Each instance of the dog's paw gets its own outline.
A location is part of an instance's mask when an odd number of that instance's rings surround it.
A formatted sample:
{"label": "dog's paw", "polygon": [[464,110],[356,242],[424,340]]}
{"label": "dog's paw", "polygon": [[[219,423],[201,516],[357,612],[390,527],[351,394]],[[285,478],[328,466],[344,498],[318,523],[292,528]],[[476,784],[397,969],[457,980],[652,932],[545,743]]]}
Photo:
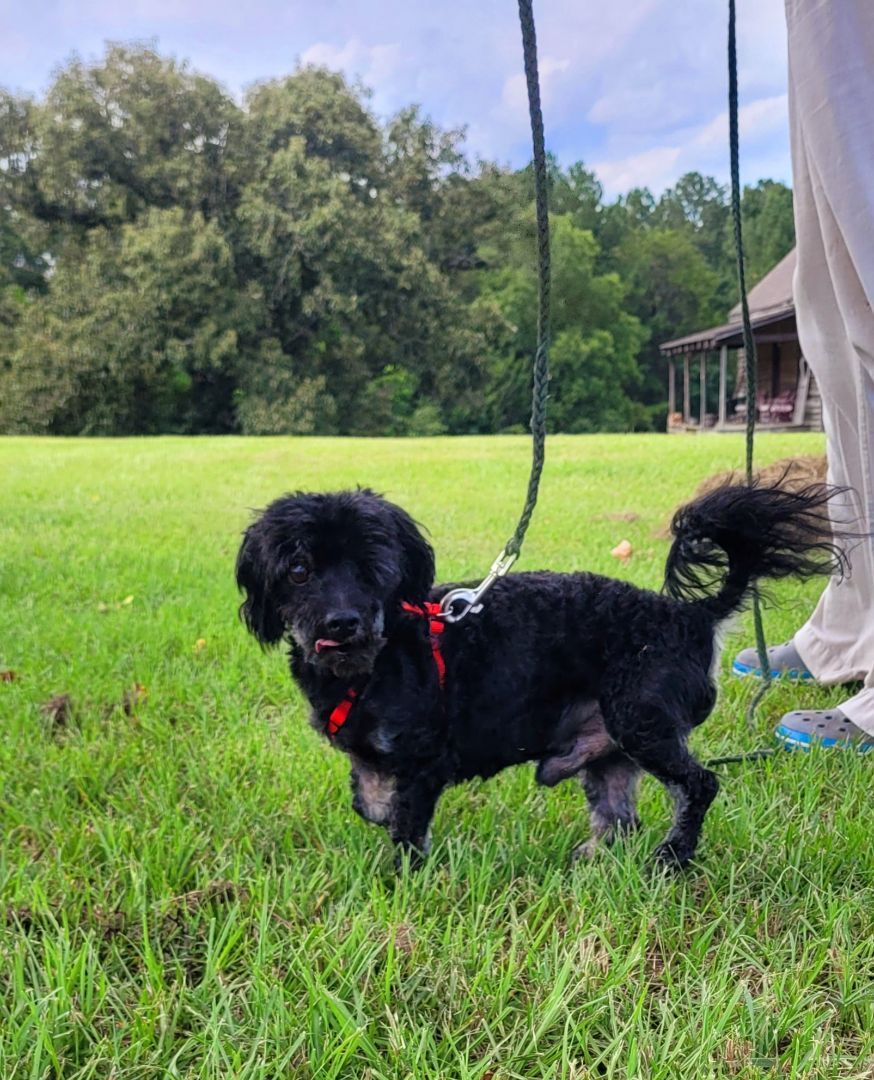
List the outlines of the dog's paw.
{"label": "dog's paw", "polygon": [[652,854],[650,861],[653,868],[662,870],[679,871],[686,869],[690,863],[693,853],[683,847],[667,840],[658,845]]}
{"label": "dog's paw", "polygon": [[595,857],[602,846],[594,836],[587,841],[575,847],[571,853],[571,859],[572,863],[583,861],[590,861]]}
{"label": "dog's paw", "polygon": [[426,859],[420,852],[412,851],[407,852],[399,852],[395,854],[394,863],[396,874],[403,874],[406,870],[410,873],[417,873],[424,868]]}
{"label": "dog's paw", "polygon": [[406,869],[413,873],[423,869],[427,858],[428,848],[407,844],[396,846],[394,857],[395,868],[398,873],[402,873]]}

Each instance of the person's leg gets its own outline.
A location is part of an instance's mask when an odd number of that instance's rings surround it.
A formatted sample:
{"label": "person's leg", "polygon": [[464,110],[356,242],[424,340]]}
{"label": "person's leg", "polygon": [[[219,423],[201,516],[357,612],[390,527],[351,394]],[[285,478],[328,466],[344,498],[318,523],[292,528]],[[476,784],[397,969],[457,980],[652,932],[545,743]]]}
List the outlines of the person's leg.
{"label": "person's leg", "polygon": [[[849,518],[854,529],[874,531],[874,244],[874,96],[871,73],[874,68],[874,11],[867,0],[845,0],[838,6],[826,0],[786,0],[789,45],[789,94],[798,262],[794,285],[796,310],[802,351],[820,384],[827,438],[830,482],[852,489],[836,516]],[[852,572],[845,580],[831,580],[808,623],[795,635],[794,645],[807,668],[820,683],[832,684],[861,679],[874,689],[874,545],[867,540],[852,551]],[[862,730],[874,734],[874,693],[862,693],[840,710]]]}
{"label": "person's leg", "polygon": [[[789,97],[797,251],[794,293],[801,348],[819,383],[827,438],[830,482],[851,489],[843,506],[836,508],[835,519],[850,523],[855,531],[874,531],[874,246],[874,95],[871,73],[874,68],[874,10],[868,0],[786,0],[789,53]],[[781,674],[808,672],[819,682],[828,685],[863,680],[867,688],[836,710],[788,714],[784,719],[789,731],[852,730],[854,738],[874,733],[874,544],[867,540],[852,551],[852,574],[828,584],[813,614],[785,652],[775,651]]]}

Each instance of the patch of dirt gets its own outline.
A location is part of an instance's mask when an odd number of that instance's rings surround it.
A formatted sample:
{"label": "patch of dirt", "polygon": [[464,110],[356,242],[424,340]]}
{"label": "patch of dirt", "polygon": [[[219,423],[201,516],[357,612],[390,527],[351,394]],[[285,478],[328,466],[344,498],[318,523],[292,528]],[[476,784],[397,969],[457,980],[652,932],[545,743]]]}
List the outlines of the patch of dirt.
{"label": "patch of dirt", "polygon": [[17,673],[10,669],[0,671],[0,682],[9,683],[15,681],[18,677]]}
{"label": "patch of dirt", "polygon": [[32,911],[29,905],[21,904],[23,905],[8,905],[5,911],[5,922],[7,926],[20,930],[25,933],[29,933],[34,928],[36,920]]}
{"label": "patch of dirt", "polygon": [[63,734],[69,727],[73,717],[72,700],[69,694],[59,694],[40,705],[40,711],[47,721],[49,726],[49,733],[56,738]]}
{"label": "patch of dirt", "polygon": [[755,1049],[752,1043],[748,1040],[732,1037],[725,1039],[723,1047],[723,1058],[730,1071],[731,1075],[736,1075],[749,1069],[756,1055]]}
{"label": "patch of dirt", "polygon": [[408,955],[412,952],[414,939],[412,928],[407,923],[401,923],[396,929],[394,937],[394,946],[396,951],[403,954]]}
{"label": "patch of dirt", "polygon": [[[779,484],[789,490],[798,490],[812,483],[825,483],[827,470],[827,460],[825,455],[803,455],[798,457],[784,458],[763,467],[755,471],[756,478],[762,485],[771,486]],[[745,482],[745,472],[738,469],[715,474],[702,481],[695,490],[693,498],[703,495],[725,484],[741,484]]]}
{"label": "patch of dirt", "polygon": [[25,824],[21,824],[11,829],[6,838],[8,844],[17,841],[21,849],[31,861],[36,862],[41,858],[43,851],[43,845],[40,835],[36,829]]}
{"label": "patch of dirt", "polygon": [[148,696],[148,691],[145,685],[137,682],[125,691],[122,700],[122,709],[127,716],[133,715],[136,709],[137,705],[146,700]]}
{"label": "patch of dirt", "polygon": [[616,521],[632,523],[640,519],[641,514],[631,511],[617,511],[605,513],[596,517],[595,520],[600,521]]}
{"label": "patch of dirt", "polygon": [[106,911],[100,906],[96,906],[93,913],[95,922],[103,937],[107,941],[124,932],[127,925],[127,919],[124,913],[118,910]]}
{"label": "patch of dirt", "polygon": [[209,882],[204,888],[193,890],[173,898],[171,903],[177,909],[195,910],[210,902],[223,903],[230,903],[236,901],[244,904],[249,898],[249,893],[247,889],[229,880],[220,879]]}
{"label": "patch of dirt", "polygon": [[203,889],[196,889],[172,898],[164,917],[158,921],[157,942],[165,964],[178,964],[182,971],[186,984],[192,986],[200,984],[206,968],[205,963],[208,934],[208,921],[196,917],[196,912],[212,903],[247,902],[250,894],[246,888],[228,880],[220,879],[209,882]]}

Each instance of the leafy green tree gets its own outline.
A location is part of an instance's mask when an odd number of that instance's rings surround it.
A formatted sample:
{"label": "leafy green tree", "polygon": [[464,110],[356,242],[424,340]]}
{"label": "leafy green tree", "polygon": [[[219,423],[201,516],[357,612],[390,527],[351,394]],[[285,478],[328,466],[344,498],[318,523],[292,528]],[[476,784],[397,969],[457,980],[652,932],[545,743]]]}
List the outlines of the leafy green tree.
{"label": "leafy green tree", "polygon": [[0,206],[0,282],[16,286],[25,291],[44,292],[46,287],[47,262],[43,255],[37,253],[32,239],[26,235],[28,222],[6,206]]}
{"label": "leafy green tree", "polygon": [[60,261],[45,300],[27,306],[16,328],[8,365],[0,375],[0,429],[58,434],[90,433],[111,434],[174,431],[227,431],[235,428],[233,397],[236,372],[259,334],[260,294],[252,287],[240,293],[233,273],[231,253],[216,224],[195,213],[190,219],[179,209],[149,211],[140,221],[122,226],[117,232],[97,228],[90,233],[79,258]]}
{"label": "leafy green tree", "polygon": [[443,130],[421,114],[419,107],[410,107],[401,111],[389,121],[386,131],[386,162],[387,182],[392,198],[417,217],[421,225],[423,247],[429,259],[454,279],[453,284],[470,297],[471,283],[458,280],[462,272],[482,268],[485,264],[482,245],[498,240],[509,216],[519,207],[520,187],[514,174],[509,174],[488,163],[481,163],[475,172],[463,152],[464,130]]}
{"label": "leafy green tree", "polygon": [[[624,288],[616,274],[596,274],[598,246],[590,231],[578,228],[568,214],[552,218],[553,304],[553,382],[550,395],[550,425],[554,430],[595,431],[629,427],[633,411],[626,406],[639,378],[635,357],[643,337],[639,321],[624,310]],[[513,428],[526,421],[530,407],[530,365],[536,344],[537,280],[529,243],[519,246],[516,266],[489,274],[483,291],[504,318],[493,326],[494,359],[491,396],[493,426],[499,430]]]}
{"label": "leafy green tree", "polygon": [[327,381],[324,375],[303,375],[297,370],[293,361],[283,353],[275,337],[262,341],[258,354],[242,365],[235,394],[236,413],[240,428],[245,434],[311,434],[333,431],[336,426],[336,403],[327,388]]}
{"label": "leafy green tree", "polygon": [[625,241],[619,254],[620,273],[627,286],[629,308],[646,328],[649,336],[638,357],[642,375],[641,400],[647,404],[658,403],[666,397],[664,367],[658,348],[660,343],[688,332],[722,321],[726,313],[718,303],[718,274],[709,267],[703,254],[686,229],[653,228],[631,234]]}
{"label": "leafy green tree", "polygon": [[658,204],[651,191],[646,187],[631,189],[624,198],[620,197],[617,201],[617,205],[623,207],[635,227],[646,227],[654,224],[656,216]]}
{"label": "leafy green tree", "polygon": [[460,147],[465,132],[459,130],[444,131],[423,115],[416,105],[402,110],[389,120],[385,134],[386,178],[394,196],[408,210],[412,212],[424,223],[431,223],[438,219],[442,208],[441,203],[450,178],[466,178],[468,165]]}
{"label": "leafy green tree", "polygon": [[0,198],[10,206],[48,225],[82,228],[113,227],[132,220],[146,209],[180,207],[211,217],[223,213],[233,196],[233,172],[227,150],[241,121],[241,112],[213,80],[199,75],[148,48],[112,45],[101,64],[89,66],[76,58],[59,71],[42,102],[0,95],[0,150],[8,165],[0,171]]}
{"label": "leafy green tree", "polygon": [[550,208],[553,213],[559,215],[570,215],[571,220],[577,228],[589,231],[598,239],[604,210],[603,201],[603,188],[595,173],[584,166],[583,162],[576,162],[564,170],[554,169],[552,179],[550,194]]}
{"label": "leafy green tree", "polygon": [[666,190],[659,200],[654,215],[657,226],[681,231],[685,228],[690,229],[705,257],[712,263],[719,258],[718,238],[722,233],[729,214],[726,188],[711,177],[706,177],[694,171],[682,176],[673,187]]}
{"label": "leafy green tree", "polygon": [[[755,186],[745,186],[742,197],[743,232],[748,286],[754,285],[781,259],[791,250],[795,242],[793,199],[792,190],[783,183],[770,180],[761,180]],[[724,258],[730,269],[732,303],[737,295],[734,239],[730,220],[724,238]]]}
{"label": "leafy green tree", "polygon": [[361,92],[352,91],[342,75],[322,68],[307,66],[288,77],[259,83],[247,93],[245,101],[245,147],[250,168],[254,170],[293,143],[301,142],[306,157],[319,159],[327,165],[332,174],[343,179],[362,201],[368,201],[383,182],[382,137],[378,123],[365,106]]}
{"label": "leafy green tree", "polygon": [[[383,123],[372,112],[367,91],[336,73],[312,66],[254,86],[238,106],[215,81],[145,45],[112,45],[99,63],[68,62],[40,100],[0,91],[0,430],[99,432],[211,431],[428,434],[523,428],[528,416],[537,301],[532,171],[469,161],[462,129],[443,130],[413,105]],[[580,161],[564,167],[554,157],[549,161],[554,269],[552,427],[572,431],[638,428],[665,404],[659,341],[724,317],[735,288],[726,192],[714,179],[690,172],[657,200],[645,187],[608,202],[597,176]],[[750,278],[763,274],[793,243],[791,191],[766,180],[743,193]]]}
{"label": "leafy green tree", "polygon": [[636,427],[637,417],[628,389],[634,387],[638,379],[637,366],[632,352],[610,330],[600,329],[586,335],[580,328],[574,327],[559,332],[551,348],[550,424],[553,430],[569,432],[626,431]]}
{"label": "leafy green tree", "polygon": [[438,170],[457,161],[452,133],[442,136],[410,112],[390,124],[387,156],[383,159],[380,132],[354,91],[337,76],[307,68],[287,81],[259,88],[248,102],[259,153],[253,175],[243,188],[237,215],[237,238],[251,275],[261,284],[268,306],[271,329],[300,379],[320,379],[334,409],[321,411],[341,432],[362,430],[361,402],[369,385],[387,370],[404,371],[416,394],[453,413],[448,422],[464,426],[477,406],[481,378],[475,356],[477,341],[466,312],[439,265],[447,245],[428,245],[428,224],[441,214]]}
{"label": "leafy green tree", "polygon": [[30,294],[45,292],[47,265],[45,259],[35,253],[31,244],[22,234],[21,226],[27,226],[9,208],[0,206],[0,363],[9,350],[11,342],[11,328],[17,323],[23,312]]}
{"label": "leafy green tree", "polygon": [[389,200],[378,197],[364,204],[346,180],[336,177],[327,162],[307,155],[299,138],[274,154],[262,177],[244,188],[239,211],[241,239],[254,261],[255,274],[267,299],[271,329],[302,378],[324,377],[326,390],[337,404],[334,413],[339,431],[357,429],[357,406],[366,386],[390,364],[405,370],[426,394],[438,390],[438,377],[463,349],[456,326],[463,318],[445,280],[423,250],[418,219]]}
{"label": "leafy green tree", "polygon": [[376,431],[390,436],[407,435],[414,408],[416,388],[415,380],[408,370],[388,364],[379,374],[369,381],[362,394],[355,418],[350,430],[354,433],[370,433]]}

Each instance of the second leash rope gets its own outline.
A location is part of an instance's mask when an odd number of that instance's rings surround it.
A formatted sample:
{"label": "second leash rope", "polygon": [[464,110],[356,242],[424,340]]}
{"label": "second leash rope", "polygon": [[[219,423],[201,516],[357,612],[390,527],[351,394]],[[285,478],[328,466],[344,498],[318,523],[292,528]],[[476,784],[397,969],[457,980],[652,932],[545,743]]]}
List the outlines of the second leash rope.
{"label": "second leash rope", "polygon": [[[731,206],[737,265],[737,275],[742,315],[747,409],[746,422],[746,483],[751,487],[754,482],[753,461],[758,389],[758,371],[756,347],[751,324],[745,277],[745,258],[742,230],[741,196],[739,168],[738,96],[735,0],[729,0],[728,53],[730,169],[731,175]],[[756,646],[763,682],[754,695],[748,707],[746,716],[749,727],[753,727],[756,708],[770,686],[771,674],[763,626],[758,590],[753,592],[753,617]]]}

